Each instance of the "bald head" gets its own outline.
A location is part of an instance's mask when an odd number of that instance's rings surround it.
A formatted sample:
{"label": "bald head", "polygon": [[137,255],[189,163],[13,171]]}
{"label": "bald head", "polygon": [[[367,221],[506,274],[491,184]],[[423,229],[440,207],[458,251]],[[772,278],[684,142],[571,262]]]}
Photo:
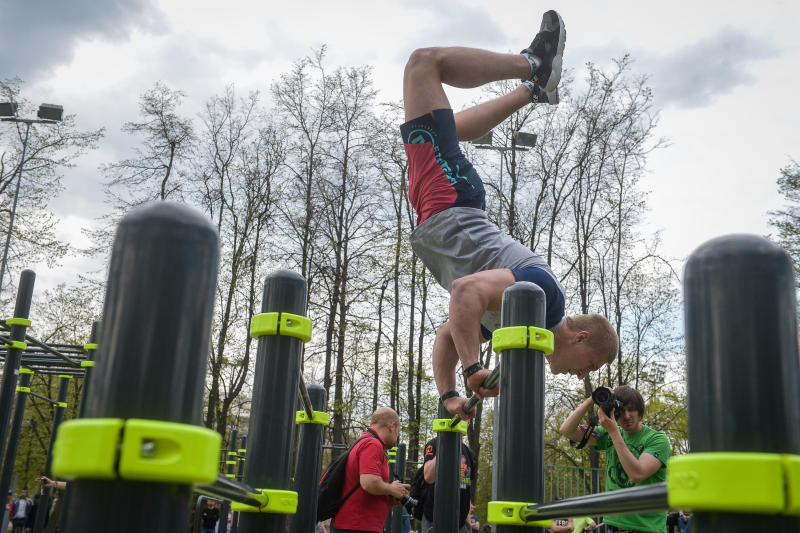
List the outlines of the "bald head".
{"label": "bald head", "polygon": [[375,428],[377,427],[388,428],[393,424],[399,422],[399,415],[394,410],[389,407],[380,407],[372,415],[370,425]]}

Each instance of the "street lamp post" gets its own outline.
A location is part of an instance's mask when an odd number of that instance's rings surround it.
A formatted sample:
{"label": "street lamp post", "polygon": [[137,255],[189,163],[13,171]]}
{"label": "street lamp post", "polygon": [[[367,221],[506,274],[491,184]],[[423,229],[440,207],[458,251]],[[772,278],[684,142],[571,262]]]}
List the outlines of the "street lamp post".
{"label": "street lamp post", "polygon": [[3,251],[2,263],[0,263],[0,292],[2,288],[2,283],[6,268],[11,236],[17,205],[23,167],[25,159],[31,124],[52,124],[60,122],[63,116],[63,109],[61,105],[41,104],[37,113],[38,119],[17,118],[17,102],[2,102],[0,106],[0,120],[8,122],[24,123],[26,128],[23,143],[21,160],[16,170],[16,181],[14,197],[10,217],[9,226]]}

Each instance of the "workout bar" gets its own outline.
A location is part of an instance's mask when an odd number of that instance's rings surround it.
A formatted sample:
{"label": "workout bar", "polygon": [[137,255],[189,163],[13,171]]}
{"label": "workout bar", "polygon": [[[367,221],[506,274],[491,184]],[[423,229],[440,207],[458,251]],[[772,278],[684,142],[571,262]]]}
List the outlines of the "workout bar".
{"label": "workout bar", "polygon": [[80,366],[80,363],[74,360],[44,343],[26,334],[25,338],[27,343],[38,347],[44,351],[52,354],[70,364],[74,366]]}
{"label": "workout bar", "polygon": [[300,399],[303,404],[305,412],[309,418],[309,420],[313,420],[313,413],[312,402],[310,398],[301,372],[299,376],[298,388],[298,392]]}
{"label": "workout bar", "polygon": [[537,505],[526,506],[520,510],[520,518],[525,521],[543,520],[555,518],[565,518],[577,516],[588,516],[661,511],[669,509],[666,483],[655,484],[578,497]]}
{"label": "workout bar", "polygon": [[195,492],[221,500],[233,501],[247,505],[256,507],[260,507],[264,504],[256,497],[260,492],[245,484],[228,477],[223,474],[219,474],[215,483],[211,484],[197,484],[193,487]]}

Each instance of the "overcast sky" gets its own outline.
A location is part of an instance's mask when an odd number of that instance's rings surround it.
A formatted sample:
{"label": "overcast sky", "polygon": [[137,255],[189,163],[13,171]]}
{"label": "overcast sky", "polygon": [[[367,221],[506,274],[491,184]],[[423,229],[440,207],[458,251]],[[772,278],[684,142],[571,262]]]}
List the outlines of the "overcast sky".
{"label": "overcast sky", "polygon": [[[708,2],[554,1],[548,4],[516,1],[408,0],[403,3],[371,2],[150,0],[70,0],[62,3],[39,0],[0,0],[5,23],[0,38],[0,78],[22,77],[24,96],[31,101],[63,104],[66,113],[76,113],[81,129],[108,128],[100,149],[81,158],[65,175],[66,191],[51,204],[62,221],[59,234],[80,244],[80,232],[103,209],[99,165],[127,157],[135,140],[119,131],[123,122],[137,118],[139,95],[159,80],[188,94],[183,111],[193,116],[206,99],[233,83],[241,95],[254,88],[268,94],[268,85],[297,60],[327,43],[330,66],[372,64],[380,100],[399,100],[404,62],[417,46],[461,45],[516,52],[528,44],[539,26],[542,10],[553,8],[561,13],[568,31],[565,65],[582,77],[586,60],[603,64],[625,52],[631,52],[637,72],[650,74],[662,120],[655,135],[668,137],[672,145],[651,155],[644,187],[650,191],[648,231],[661,230],[665,255],[681,260],[706,239],[729,232],[769,233],[767,211],[781,206],[775,183],[780,168],[800,156],[800,107],[796,104],[800,77],[800,4],[797,0],[754,2],[713,0]],[[68,259],[57,272],[37,265],[38,288],[77,280],[77,273],[89,268],[84,259]],[[447,90],[455,108],[479,96],[478,91]]]}

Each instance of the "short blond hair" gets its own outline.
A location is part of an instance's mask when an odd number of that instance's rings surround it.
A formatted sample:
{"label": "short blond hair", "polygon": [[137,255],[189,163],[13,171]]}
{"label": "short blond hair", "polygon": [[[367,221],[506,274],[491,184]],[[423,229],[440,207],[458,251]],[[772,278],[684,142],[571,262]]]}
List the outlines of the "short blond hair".
{"label": "short blond hair", "polygon": [[606,358],[606,363],[612,363],[616,358],[619,347],[619,343],[618,336],[610,321],[600,314],[583,314],[567,317],[570,329],[589,332],[589,337],[586,344]]}
{"label": "short blond hair", "polygon": [[389,407],[380,407],[372,414],[371,421],[371,426],[376,427],[388,427],[395,423],[399,423],[399,416],[396,411],[395,411]]}

